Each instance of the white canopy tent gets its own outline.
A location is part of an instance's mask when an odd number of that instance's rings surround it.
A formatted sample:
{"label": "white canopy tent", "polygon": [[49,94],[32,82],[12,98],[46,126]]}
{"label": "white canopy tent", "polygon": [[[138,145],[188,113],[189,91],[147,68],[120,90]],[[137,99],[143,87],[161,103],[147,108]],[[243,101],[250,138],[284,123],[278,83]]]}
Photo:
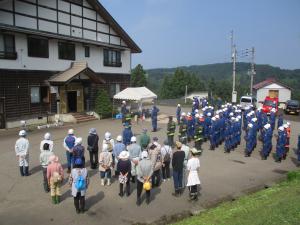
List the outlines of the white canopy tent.
{"label": "white canopy tent", "polygon": [[155,99],[157,98],[157,95],[145,87],[129,87],[118,93],[113,97],[114,99],[125,100],[141,101]]}
{"label": "white canopy tent", "polygon": [[142,103],[151,101],[155,99],[157,99],[157,95],[155,94],[147,88],[145,87],[129,87],[118,93],[113,97],[113,109],[114,107],[114,100],[120,100],[135,101],[139,103],[139,108],[142,108]]}

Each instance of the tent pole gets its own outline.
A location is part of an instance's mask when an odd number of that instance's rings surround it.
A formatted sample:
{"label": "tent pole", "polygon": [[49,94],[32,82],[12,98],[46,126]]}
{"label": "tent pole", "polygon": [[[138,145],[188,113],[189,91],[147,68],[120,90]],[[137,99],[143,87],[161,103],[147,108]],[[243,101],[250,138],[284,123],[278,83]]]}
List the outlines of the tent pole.
{"label": "tent pole", "polygon": [[113,117],[114,105],[114,99],[113,97],[113,101],[112,114],[112,119],[113,121]]}

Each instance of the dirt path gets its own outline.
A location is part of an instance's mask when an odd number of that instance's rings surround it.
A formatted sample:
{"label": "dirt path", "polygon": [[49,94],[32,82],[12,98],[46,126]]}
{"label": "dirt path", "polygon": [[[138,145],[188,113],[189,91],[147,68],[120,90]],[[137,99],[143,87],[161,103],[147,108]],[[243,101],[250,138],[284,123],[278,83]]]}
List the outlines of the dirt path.
{"label": "dirt path", "polygon": [[[152,223],[168,216],[193,211],[212,206],[222,200],[231,199],[271,184],[283,178],[288,171],[296,168],[296,157],[292,150],[296,145],[297,135],[300,131],[300,122],[292,121],[291,151],[287,160],[278,165],[271,157],[265,161],[260,160],[258,151],[261,147],[260,143],[254,152],[253,157],[247,159],[243,155],[244,143],[235,151],[230,154],[223,154],[223,145],[214,151],[208,151],[208,143],[204,144],[204,152],[201,158],[201,168],[200,177],[202,184],[201,197],[197,203],[191,203],[187,201],[188,195],[187,189],[180,198],[176,198],[171,195],[173,188],[173,180],[168,181],[152,191],[152,200],[149,205],[143,204],[139,207],[135,206],[136,196],[136,185],[131,186],[132,192],[131,196],[122,198],[118,197],[118,183],[114,182],[110,187],[101,187],[98,171],[90,171],[91,181],[87,196],[87,205],[88,211],[83,215],[76,215],[69,189],[66,183],[62,188],[63,195],[61,204],[55,206],[50,203],[50,196],[42,191],[42,174],[38,163],[39,151],[39,143],[46,130],[35,131],[29,135],[30,145],[30,164],[32,176],[24,178],[19,176],[16,159],[14,152],[14,145],[17,135],[0,135],[1,150],[0,155],[0,213],[1,223],[6,225],[13,224],[73,224],[119,224]],[[108,128],[115,138],[122,130],[121,122],[117,120],[104,120],[76,125],[74,127],[77,136],[82,136],[85,142],[89,128],[94,127],[99,131],[101,139]],[[62,146],[62,142],[68,128],[51,129],[55,144],[55,152],[59,155],[62,162],[66,163],[65,152]],[[167,124],[163,121],[159,121],[160,130],[156,133],[151,133],[151,137],[158,136],[161,143],[166,138],[165,129]],[[133,125],[134,134],[139,134],[144,126],[151,130],[149,121]],[[160,107],[162,112],[168,114],[175,114],[175,107]]]}

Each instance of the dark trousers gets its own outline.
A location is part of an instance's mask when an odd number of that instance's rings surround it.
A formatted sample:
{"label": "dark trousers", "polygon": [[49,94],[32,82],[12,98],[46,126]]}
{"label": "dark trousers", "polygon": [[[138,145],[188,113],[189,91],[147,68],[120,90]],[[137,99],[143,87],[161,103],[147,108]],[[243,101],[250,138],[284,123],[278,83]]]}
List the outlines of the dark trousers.
{"label": "dark trousers", "polygon": [[98,165],[98,151],[89,151],[90,161],[91,170],[92,169],[96,169]]}
{"label": "dark trousers", "polygon": [[66,151],[67,163],[68,169],[70,170],[72,166],[73,156],[73,154],[68,151]]}
{"label": "dark trousers", "polygon": [[163,179],[171,178],[170,177],[170,161],[166,162],[164,162],[164,166],[162,168],[162,175]]}
{"label": "dark trousers", "polygon": [[[138,180],[137,181],[137,199],[140,199],[141,197],[141,196],[143,189],[143,183]],[[146,200],[149,201],[150,199],[150,190],[148,191],[146,191]]]}
{"label": "dark trousers", "polygon": [[49,192],[50,190],[48,183],[47,176],[47,168],[42,167],[43,177],[43,185],[45,192]]}
{"label": "dark trousers", "polygon": [[77,192],[76,198],[75,196],[74,199],[74,205],[76,210],[78,211],[81,210],[79,211],[84,211],[85,207],[85,196],[81,196],[81,192]]}
{"label": "dark trousers", "polygon": [[172,147],[174,147],[174,135],[170,135],[166,136],[168,137],[168,144]]}
{"label": "dark trousers", "polygon": [[173,170],[173,178],[175,191],[177,191],[181,189],[182,187],[183,171],[184,170],[177,171]]}
{"label": "dark trousers", "polygon": [[155,170],[157,171],[154,171],[151,178],[152,180],[152,187],[159,186],[160,184],[161,177],[160,172],[160,170]]}
{"label": "dark trousers", "polygon": [[197,194],[198,192],[198,190],[197,185],[194,185],[189,187],[190,192],[191,196],[193,194]]}
{"label": "dark trousers", "polygon": [[[126,184],[125,191],[127,195],[130,195],[130,175],[128,175],[127,179],[128,177]],[[119,185],[120,189],[120,195],[123,196],[124,194],[124,184],[120,183],[120,187]]]}

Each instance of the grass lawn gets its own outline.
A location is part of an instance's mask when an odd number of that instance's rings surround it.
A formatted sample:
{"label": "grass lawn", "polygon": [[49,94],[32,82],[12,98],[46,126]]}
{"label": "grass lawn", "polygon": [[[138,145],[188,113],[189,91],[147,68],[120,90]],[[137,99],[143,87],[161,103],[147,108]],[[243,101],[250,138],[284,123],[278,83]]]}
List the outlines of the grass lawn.
{"label": "grass lawn", "polygon": [[222,203],[220,206],[211,209],[199,215],[191,217],[177,223],[175,225],[193,225],[197,224],[206,225],[300,225],[300,171],[296,172],[290,172],[288,175],[288,180],[272,187],[247,196],[242,197],[233,202]]}

